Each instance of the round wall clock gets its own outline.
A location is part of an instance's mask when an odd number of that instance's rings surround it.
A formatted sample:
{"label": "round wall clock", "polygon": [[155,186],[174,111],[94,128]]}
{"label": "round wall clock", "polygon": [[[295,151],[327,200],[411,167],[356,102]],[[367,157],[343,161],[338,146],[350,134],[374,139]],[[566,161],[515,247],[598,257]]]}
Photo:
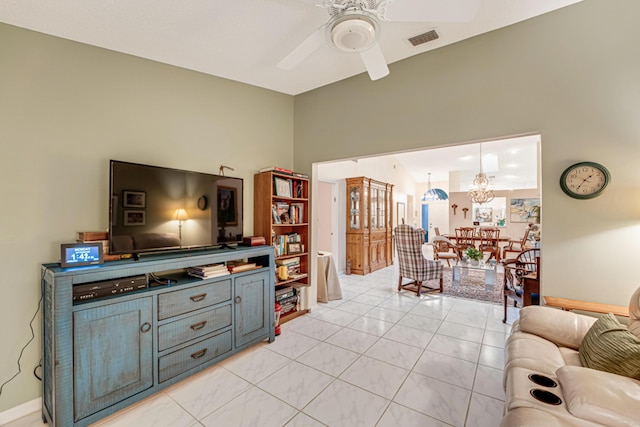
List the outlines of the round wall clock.
{"label": "round wall clock", "polygon": [[563,173],[560,178],[560,185],[563,191],[569,196],[578,199],[590,199],[598,196],[604,191],[610,180],[610,173],[603,165],[592,162],[581,162],[568,167]]}
{"label": "round wall clock", "polygon": [[208,200],[207,196],[203,195],[198,199],[197,204],[198,208],[201,210],[206,210],[208,206]]}

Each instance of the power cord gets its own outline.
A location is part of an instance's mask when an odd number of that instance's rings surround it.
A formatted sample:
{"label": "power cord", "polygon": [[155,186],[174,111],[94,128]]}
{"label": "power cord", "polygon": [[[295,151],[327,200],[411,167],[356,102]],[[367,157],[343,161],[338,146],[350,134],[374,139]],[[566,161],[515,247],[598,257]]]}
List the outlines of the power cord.
{"label": "power cord", "polygon": [[[29,345],[35,338],[35,334],[33,326],[33,322],[35,319],[39,311],[43,300],[41,295],[41,297],[39,300],[37,309],[32,318],[29,325],[31,332],[31,337],[27,343],[23,347],[20,352],[17,362],[18,368],[18,372],[16,373],[9,379],[0,385],[0,396],[2,395],[2,391],[5,385],[6,385],[18,376],[21,372],[21,364],[20,362],[24,352]],[[37,368],[41,366],[42,361],[40,361],[39,365],[34,368],[34,374],[39,380],[43,380],[36,373]]]}
{"label": "power cord", "polygon": [[154,273],[149,273],[149,278],[152,280],[156,283],[161,285],[165,285],[169,286],[176,283],[176,281],[175,280],[159,277]]}

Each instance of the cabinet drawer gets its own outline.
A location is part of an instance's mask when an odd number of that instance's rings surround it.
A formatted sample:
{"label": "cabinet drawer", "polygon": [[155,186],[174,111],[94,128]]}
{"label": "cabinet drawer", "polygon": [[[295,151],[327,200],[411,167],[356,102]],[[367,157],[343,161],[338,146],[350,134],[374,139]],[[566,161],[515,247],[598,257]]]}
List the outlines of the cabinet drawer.
{"label": "cabinet drawer", "polygon": [[225,305],[225,306],[162,325],[158,327],[158,351],[164,350],[193,339],[201,337],[224,327],[231,325],[231,305]]}
{"label": "cabinet drawer", "polygon": [[158,295],[158,319],[160,320],[226,301],[231,300],[231,282],[229,279],[214,283],[162,294]]}
{"label": "cabinet drawer", "polygon": [[371,233],[371,243],[378,243],[382,242],[386,240],[386,235],[383,233]]}
{"label": "cabinet drawer", "polygon": [[229,330],[162,357],[159,360],[159,381],[163,382],[204,363],[209,361],[231,350],[232,342],[232,334],[230,330]]}
{"label": "cabinet drawer", "polygon": [[346,243],[351,243],[355,244],[363,242],[362,241],[362,235],[360,234],[347,234],[346,237]]}

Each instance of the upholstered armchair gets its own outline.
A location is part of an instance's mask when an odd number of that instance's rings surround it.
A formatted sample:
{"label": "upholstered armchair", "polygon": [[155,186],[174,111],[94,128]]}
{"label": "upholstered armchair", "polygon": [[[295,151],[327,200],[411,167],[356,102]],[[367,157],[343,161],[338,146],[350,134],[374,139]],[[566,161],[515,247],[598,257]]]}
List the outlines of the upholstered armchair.
{"label": "upholstered armchair", "polygon": [[[422,250],[422,246],[424,242],[424,231],[405,224],[400,224],[394,230],[394,236],[398,262],[399,272],[398,290],[407,289],[417,293],[419,297],[422,291],[429,292],[437,291],[442,293],[443,289],[443,266],[440,261],[431,260],[425,259]],[[439,288],[430,288],[423,283],[430,280],[439,280]],[[403,279],[407,279],[411,280],[409,283],[403,284]]]}

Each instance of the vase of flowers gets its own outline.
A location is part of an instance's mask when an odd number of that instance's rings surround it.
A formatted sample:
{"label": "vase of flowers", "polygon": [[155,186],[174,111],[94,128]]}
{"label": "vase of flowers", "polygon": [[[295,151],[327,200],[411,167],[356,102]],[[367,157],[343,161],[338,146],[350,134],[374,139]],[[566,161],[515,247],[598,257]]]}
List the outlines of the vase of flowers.
{"label": "vase of flowers", "polygon": [[469,259],[471,264],[475,266],[479,264],[480,259],[482,259],[483,255],[483,253],[477,249],[473,247],[470,247],[465,250],[465,254],[468,259]]}

